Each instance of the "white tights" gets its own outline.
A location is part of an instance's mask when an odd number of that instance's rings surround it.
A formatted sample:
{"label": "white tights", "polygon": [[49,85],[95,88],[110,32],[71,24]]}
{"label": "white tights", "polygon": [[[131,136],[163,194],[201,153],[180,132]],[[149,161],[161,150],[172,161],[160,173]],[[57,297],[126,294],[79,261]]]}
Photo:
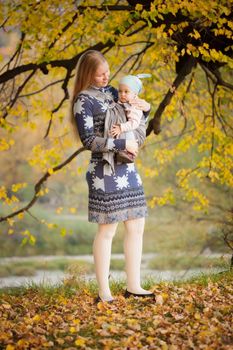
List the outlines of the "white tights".
{"label": "white tights", "polygon": [[[128,220],[124,222],[126,230],[124,241],[125,267],[127,278],[127,290],[133,293],[141,294],[152,293],[140,287],[140,270],[142,254],[143,237],[145,218],[137,218],[139,219]],[[111,254],[112,240],[115,234],[117,226],[117,223],[112,224],[98,224],[98,230],[93,243],[93,251],[95,267],[96,277],[99,288],[99,296],[104,301],[108,301],[113,299],[109,285],[109,281],[108,279],[110,266]]]}

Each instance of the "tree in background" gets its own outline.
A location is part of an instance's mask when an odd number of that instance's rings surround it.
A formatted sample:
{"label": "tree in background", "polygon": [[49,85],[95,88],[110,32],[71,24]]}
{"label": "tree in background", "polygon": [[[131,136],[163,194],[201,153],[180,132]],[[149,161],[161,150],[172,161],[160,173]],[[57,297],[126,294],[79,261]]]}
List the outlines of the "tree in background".
{"label": "tree in background", "polygon": [[[184,200],[190,202],[195,210],[205,211],[214,203],[205,190],[206,184],[210,183],[229,192],[233,185],[232,167],[233,163],[232,122],[232,47],[232,2],[227,0],[189,0],[121,1],[92,1],[44,0],[33,2],[22,0],[17,2],[5,1],[0,3],[1,57],[2,68],[0,72],[1,94],[1,130],[0,149],[4,160],[17,159],[18,164],[26,164],[40,175],[39,181],[35,181],[31,175],[15,182],[16,175],[9,178],[6,172],[0,187],[0,199],[9,210],[1,217],[0,221],[7,221],[12,232],[15,221],[22,219],[36,201],[47,193],[46,180],[58,171],[66,171],[73,159],[82,152],[83,148],[71,150],[75,146],[67,116],[69,107],[69,90],[72,86],[75,67],[81,54],[89,49],[99,50],[105,54],[112,72],[112,84],[123,73],[151,72],[152,77],[145,87],[145,98],[152,103],[151,119],[148,124],[145,150],[151,159],[149,165],[138,160],[138,165],[146,176],[153,178],[160,178],[165,170],[180,158],[189,159],[175,173],[176,178],[175,185],[164,188],[160,196],[153,192],[148,200],[151,206],[173,203],[178,196]],[[18,198],[20,191],[28,185],[28,181],[35,182],[34,195],[27,205],[22,207]],[[14,49],[6,50],[4,40],[15,39]],[[21,148],[22,136],[29,139],[28,149]]]}

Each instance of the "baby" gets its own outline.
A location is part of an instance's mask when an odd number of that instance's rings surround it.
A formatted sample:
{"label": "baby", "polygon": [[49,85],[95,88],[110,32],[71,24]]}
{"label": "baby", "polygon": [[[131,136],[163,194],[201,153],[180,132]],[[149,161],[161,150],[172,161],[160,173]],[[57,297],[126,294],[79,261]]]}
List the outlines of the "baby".
{"label": "baby", "polygon": [[127,122],[113,125],[111,129],[111,133],[113,137],[119,137],[120,134],[127,131],[127,139],[132,139],[132,134],[131,136],[129,132],[136,129],[139,125],[141,119],[143,115],[143,111],[138,109],[129,103],[136,98],[137,98],[142,89],[142,83],[140,79],[152,76],[149,74],[139,74],[137,75],[128,75],[123,77],[119,82],[119,92],[118,90],[119,98],[118,103],[122,104],[125,110],[126,114]]}

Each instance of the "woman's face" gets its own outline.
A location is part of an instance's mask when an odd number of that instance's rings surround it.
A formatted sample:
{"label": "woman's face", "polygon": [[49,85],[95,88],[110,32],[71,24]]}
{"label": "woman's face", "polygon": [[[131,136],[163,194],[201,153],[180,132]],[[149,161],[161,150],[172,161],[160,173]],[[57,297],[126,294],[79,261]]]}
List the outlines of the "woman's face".
{"label": "woman's face", "polygon": [[105,63],[101,63],[98,67],[93,78],[93,85],[97,87],[104,87],[108,85],[109,78],[110,74],[109,66],[107,62],[103,62]]}

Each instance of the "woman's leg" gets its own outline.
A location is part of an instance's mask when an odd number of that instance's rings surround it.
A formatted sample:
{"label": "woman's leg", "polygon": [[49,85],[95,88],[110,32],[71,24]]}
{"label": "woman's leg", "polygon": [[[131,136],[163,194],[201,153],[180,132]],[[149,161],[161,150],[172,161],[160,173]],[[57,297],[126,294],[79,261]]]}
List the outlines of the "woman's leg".
{"label": "woman's leg", "polygon": [[108,301],[113,299],[109,286],[109,280],[108,280],[110,265],[112,240],[115,234],[117,226],[117,222],[113,224],[98,224],[98,231],[95,237],[93,244],[93,251],[95,267],[96,277],[99,288],[99,294],[100,298],[104,301]]}
{"label": "woman's leg", "polygon": [[128,220],[124,222],[126,228],[126,232],[124,241],[125,266],[127,278],[127,290],[130,292],[140,294],[151,294],[151,292],[146,290],[141,287],[140,280],[140,273],[142,253],[143,243],[143,234],[144,230],[145,218],[137,218],[139,219]]}

